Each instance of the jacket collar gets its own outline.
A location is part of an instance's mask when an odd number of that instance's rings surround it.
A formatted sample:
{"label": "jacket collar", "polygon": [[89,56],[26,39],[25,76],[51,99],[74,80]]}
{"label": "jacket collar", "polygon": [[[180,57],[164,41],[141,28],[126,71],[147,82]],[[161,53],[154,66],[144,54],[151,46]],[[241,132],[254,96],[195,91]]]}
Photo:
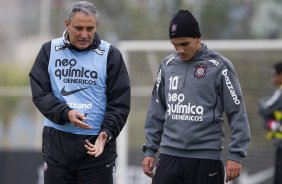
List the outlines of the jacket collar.
{"label": "jacket collar", "polygon": [[65,47],[75,50],[79,52],[81,51],[92,50],[97,49],[101,43],[101,41],[100,37],[96,32],[93,40],[93,41],[91,45],[85,49],[82,50],[77,48],[73,45],[70,43],[69,38],[69,34],[67,30],[65,30],[63,34],[63,36]]}
{"label": "jacket collar", "polygon": [[205,43],[201,43],[201,49],[196,53],[192,59],[193,60],[202,57],[208,50],[207,45]]}

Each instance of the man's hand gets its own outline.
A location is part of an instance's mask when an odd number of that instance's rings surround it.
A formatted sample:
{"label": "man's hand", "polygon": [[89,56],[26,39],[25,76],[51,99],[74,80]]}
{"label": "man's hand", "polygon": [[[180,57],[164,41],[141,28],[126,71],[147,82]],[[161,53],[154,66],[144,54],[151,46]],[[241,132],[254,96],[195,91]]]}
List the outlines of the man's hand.
{"label": "man's hand", "polygon": [[147,176],[152,177],[154,176],[154,172],[153,171],[155,158],[153,157],[144,157],[142,164],[143,168],[143,171]]}
{"label": "man's hand", "polygon": [[95,142],[95,145],[93,145],[90,141],[86,140],[85,139],[86,144],[84,146],[88,151],[86,152],[90,155],[97,157],[101,155],[103,153],[106,142],[108,138],[108,136],[106,132],[101,132]]}
{"label": "man's hand", "polygon": [[91,129],[92,127],[86,123],[82,122],[87,119],[85,118],[87,117],[83,116],[85,115],[76,110],[70,110],[68,113],[68,118],[71,123],[72,124],[76,127],[82,128],[85,129]]}
{"label": "man's hand", "polygon": [[235,179],[240,175],[241,171],[241,163],[235,161],[229,160],[227,161],[226,170],[226,182],[231,181]]}

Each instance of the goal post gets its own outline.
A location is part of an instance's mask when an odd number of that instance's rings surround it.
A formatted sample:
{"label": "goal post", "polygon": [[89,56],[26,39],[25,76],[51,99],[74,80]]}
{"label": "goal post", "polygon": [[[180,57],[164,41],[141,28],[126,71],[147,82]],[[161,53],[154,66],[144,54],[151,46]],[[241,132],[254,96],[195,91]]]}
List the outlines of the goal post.
{"label": "goal post", "polygon": [[[203,39],[202,41],[207,44],[210,49],[217,50],[267,50],[271,50],[282,49],[282,39],[268,40],[263,39],[259,40],[205,40]],[[149,40],[134,40],[130,41],[121,41],[118,43],[118,47],[122,52],[124,54],[131,51],[171,51],[174,49],[172,45],[169,40],[155,40],[157,41]]]}
{"label": "goal post", "polygon": [[[133,40],[131,41],[120,41],[117,45],[122,54],[129,72],[132,83],[132,100],[138,102],[131,111],[128,121],[118,138],[117,145],[118,156],[117,163],[117,170],[115,176],[115,184],[133,184],[129,182],[131,176],[142,178],[139,174],[144,175],[141,167],[142,157],[141,149],[142,145],[140,139],[144,141],[143,127],[145,117],[142,116],[148,107],[146,103],[150,97],[153,83],[160,63],[163,57],[175,50],[169,40]],[[245,99],[252,132],[252,140],[256,143],[253,143],[246,163],[248,172],[253,173],[258,173],[258,170],[268,169],[272,164],[272,157],[265,159],[265,155],[274,153],[270,143],[265,141],[262,128],[257,122],[259,118],[254,107],[255,107],[257,99],[266,94],[270,91],[269,76],[267,76],[270,72],[273,63],[282,59],[282,40],[207,40],[203,39],[202,42],[206,43],[209,49],[214,50],[219,52],[232,61],[238,73]],[[129,168],[134,159],[138,159],[139,165],[135,165],[140,173],[129,173],[134,170]],[[254,160],[266,159],[264,163],[255,162],[251,163]],[[134,184],[143,184],[145,181],[136,181]]]}

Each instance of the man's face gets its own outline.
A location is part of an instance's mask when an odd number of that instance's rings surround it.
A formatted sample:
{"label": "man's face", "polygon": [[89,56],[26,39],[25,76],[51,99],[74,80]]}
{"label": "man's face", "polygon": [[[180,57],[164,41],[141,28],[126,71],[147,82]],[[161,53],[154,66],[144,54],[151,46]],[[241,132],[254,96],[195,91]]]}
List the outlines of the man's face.
{"label": "man's face", "polygon": [[178,53],[180,55],[181,59],[185,61],[189,61],[201,48],[200,38],[185,37],[181,37],[179,38],[171,38],[171,42]]}
{"label": "man's face", "polygon": [[65,21],[65,24],[67,28],[67,30],[69,34],[69,40],[72,45],[81,50],[85,49],[90,46],[93,41],[97,26],[97,21],[95,17],[90,15],[87,15],[83,13],[79,12],[76,12],[71,21]]}
{"label": "man's face", "polygon": [[282,73],[278,74],[273,70],[272,73],[272,81],[273,85],[279,87],[281,84],[282,86]]}

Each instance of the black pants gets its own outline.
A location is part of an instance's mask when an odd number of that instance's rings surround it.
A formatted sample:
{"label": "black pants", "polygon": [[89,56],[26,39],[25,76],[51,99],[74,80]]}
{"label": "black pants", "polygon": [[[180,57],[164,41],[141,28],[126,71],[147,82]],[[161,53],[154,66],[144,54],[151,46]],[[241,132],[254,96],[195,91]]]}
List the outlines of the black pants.
{"label": "black pants", "polygon": [[192,158],[187,158],[177,157],[161,154],[160,155],[156,170],[154,178],[153,176],[152,184],[224,184],[224,168],[221,160],[196,159]]}
{"label": "black pants", "polygon": [[275,169],[274,180],[274,184],[282,184],[282,147],[278,147],[276,150],[275,161]]}
{"label": "black pants", "polygon": [[42,148],[44,164],[44,184],[113,184],[113,175],[112,173],[115,162],[116,154],[115,149],[112,144],[107,143],[104,150],[103,154],[96,158],[87,154],[84,146],[84,140],[87,139],[94,144],[97,136],[91,136],[77,135],[56,130],[56,129],[48,127],[44,127],[43,132],[43,144]]}

